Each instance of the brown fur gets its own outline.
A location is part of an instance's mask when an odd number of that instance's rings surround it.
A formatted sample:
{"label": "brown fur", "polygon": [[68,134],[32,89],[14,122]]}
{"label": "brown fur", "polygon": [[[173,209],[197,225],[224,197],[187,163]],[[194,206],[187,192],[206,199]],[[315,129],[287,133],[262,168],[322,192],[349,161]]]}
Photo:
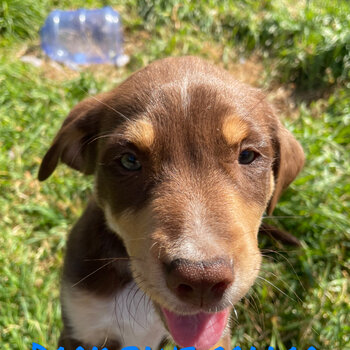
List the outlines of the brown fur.
{"label": "brown fur", "polygon": [[[304,157],[301,147],[291,134],[282,126],[261,92],[236,81],[225,72],[198,58],[184,57],[160,60],[137,72],[113,91],[82,101],[71,111],[44,158],[39,173],[39,179],[44,180],[53,172],[59,160],[84,173],[95,175],[95,194],[86,211],[69,236],[63,279],[72,284],[79,283],[78,287],[100,295],[111,295],[133,278],[154,303],[179,313],[198,312],[196,301],[189,303],[181,300],[169,290],[164,266],[179,258],[200,262],[219,258],[233,263],[232,280],[219,301],[202,305],[202,310],[211,311],[228,307],[242,298],[254,282],[260,267],[261,258],[257,244],[257,235],[264,211],[272,212],[282,192],[296,176],[303,165]],[[135,154],[142,165],[141,171],[131,172],[121,168],[119,160],[125,152]],[[239,153],[247,148],[260,154],[251,164],[243,165],[238,162]],[[105,258],[118,258],[112,264],[93,273],[102,266]],[[124,259],[130,259],[130,266]]]}

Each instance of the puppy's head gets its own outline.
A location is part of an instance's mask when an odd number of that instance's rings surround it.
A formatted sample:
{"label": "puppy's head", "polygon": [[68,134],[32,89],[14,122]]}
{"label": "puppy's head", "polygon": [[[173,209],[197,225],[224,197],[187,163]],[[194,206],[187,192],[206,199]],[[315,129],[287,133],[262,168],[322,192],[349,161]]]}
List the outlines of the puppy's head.
{"label": "puppy's head", "polygon": [[185,57],[160,60],[135,73],[115,90],[81,102],[70,113],[45,156],[39,172],[39,179],[44,180],[52,173],[60,160],[86,174],[95,174],[95,195],[97,203],[104,211],[108,225],[123,241],[130,257],[133,274],[140,287],[150,296],[174,339],[180,346],[194,346],[200,349],[208,349],[220,339],[227,325],[230,307],[245,295],[258,274],[261,258],[257,244],[257,233],[265,210],[271,213],[282,191],[296,176],[303,164],[303,151],[295,139],[280,123],[260,92],[234,80],[225,72],[197,58]]}

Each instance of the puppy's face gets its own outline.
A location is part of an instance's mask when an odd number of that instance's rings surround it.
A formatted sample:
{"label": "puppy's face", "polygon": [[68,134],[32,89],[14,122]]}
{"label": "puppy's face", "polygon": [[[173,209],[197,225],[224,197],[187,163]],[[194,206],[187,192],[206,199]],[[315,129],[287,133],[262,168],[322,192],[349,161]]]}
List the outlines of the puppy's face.
{"label": "puppy's face", "polygon": [[235,81],[224,72],[196,58],[174,58],[159,61],[136,73],[118,88],[110,93],[82,102],[70,114],[45,158],[39,178],[43,179],[50,175],[59,159],[84,172],[95,174],[95,195],[97,203],[104,211],[108,225],[123,241],[130,257],[133,275],[140,288],[150,296],[174,339],[180,346],[195,346],[200,349],[207,349],[217,343],[226,328],[231,306],[246,294],[258,274],[261,258],[257,245],[257,234],[263,213],[267,207],[272,211],[280,193],[295,177],[303,162],[302,150],[295,140],[280,124],[259,92]]}

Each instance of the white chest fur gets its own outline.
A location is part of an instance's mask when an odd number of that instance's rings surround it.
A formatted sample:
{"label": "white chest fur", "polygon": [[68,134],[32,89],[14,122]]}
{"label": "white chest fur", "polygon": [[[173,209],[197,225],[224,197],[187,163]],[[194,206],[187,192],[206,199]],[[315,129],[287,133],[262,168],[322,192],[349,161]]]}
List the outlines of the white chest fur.
{"label": "white chest fur", "polygon": [[65,286],[62,291],[62,301],[63,307],[73,331],[72,336],[78,340],[99,347],[103,346],[108,339],[121,341],[122,347],[129,346],[137,346],[140,350],[148,346],[155,350],[167,333],[158,315],[155,311],[152,302],[142,291],[138,289],[133,281],[114,296],[107,298],[103,298],[95,296],[85,291]]}

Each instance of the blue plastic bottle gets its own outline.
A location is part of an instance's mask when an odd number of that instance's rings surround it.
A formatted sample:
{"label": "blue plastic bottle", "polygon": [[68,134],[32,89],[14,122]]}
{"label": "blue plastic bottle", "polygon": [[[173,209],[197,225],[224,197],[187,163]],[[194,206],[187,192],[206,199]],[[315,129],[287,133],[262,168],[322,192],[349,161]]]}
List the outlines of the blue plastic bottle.
{"label": "blue plastic bottle", "polygon": [[128,57],[123,54],[123,37],[121,19],[118,13],[110,7],[103,8],[90,10],[86,9],[80,9],[73,11],[67,11],[55,10],[50,13],[40,31],[41,39],[41,46],[45,53],[52,59],[70,65],[100,63],[112,63],[121,66],[127,63]]}

